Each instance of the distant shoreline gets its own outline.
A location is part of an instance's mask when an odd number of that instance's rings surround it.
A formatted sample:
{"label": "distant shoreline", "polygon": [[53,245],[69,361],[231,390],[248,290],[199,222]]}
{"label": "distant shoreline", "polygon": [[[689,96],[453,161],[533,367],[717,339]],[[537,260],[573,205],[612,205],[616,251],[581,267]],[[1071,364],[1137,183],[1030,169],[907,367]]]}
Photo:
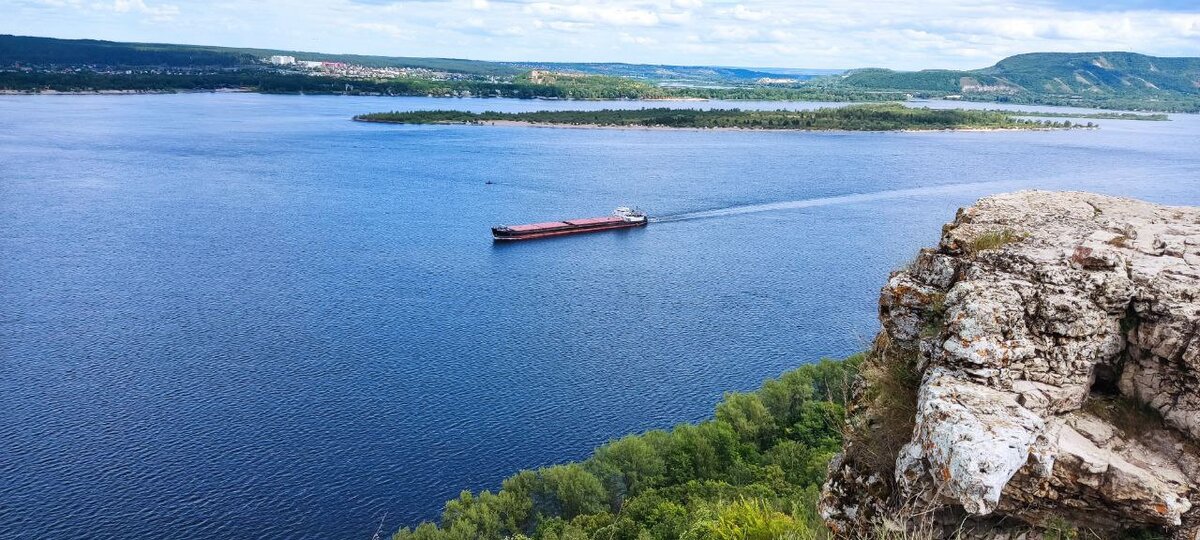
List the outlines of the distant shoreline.
{"label": "distant shoreline", "polygon": [[797,111],[786,109],[766,110],[674,108],[666,107],[626,109],[574,110],[553,110],[516,112],[441,110],[392,111],[354,115],[353,120],[364,122],[419,125],[466,125],[579,129],[670,130],[856,132],[1003,131],[1027,131],[1090,128],[1095,125],[1061,121],[1020,119],[1017,113],[963,109],[943,109],[915,108],[896,103],[886,104],[850,105]]}
{"label": "distant shoreline", "polygon": [[36,91],[22,90],[0,89],[0,95],[7,96],[39,96],[43,95],[60,96],[120,95],[146,95],[179,94],[224,93],[265,93],[250,89],[231,88],[227,89],[192,90],[182,89],[172,89],[156,90],[146,89],[108,90],[69,91],[47,90],[40,90]]}
{"label": "distant shoreline", "polygon": [[1080,129],[1098,129],[1099,125],[1092,127],[1031,127],[947,128],[879,130],[827,129],[752,127],[677,127],[657,125],[653,126],[586,124],[562,124],[504,120],[477,122],[433,122],[424,124],[354,118],[355,122],[401,125],[498,127],[511,127],[594,130],[645,131],[720,131],[743,132],[811,132],[842,133],[898,133],[963,132],[1035,131],[1068,131]]}

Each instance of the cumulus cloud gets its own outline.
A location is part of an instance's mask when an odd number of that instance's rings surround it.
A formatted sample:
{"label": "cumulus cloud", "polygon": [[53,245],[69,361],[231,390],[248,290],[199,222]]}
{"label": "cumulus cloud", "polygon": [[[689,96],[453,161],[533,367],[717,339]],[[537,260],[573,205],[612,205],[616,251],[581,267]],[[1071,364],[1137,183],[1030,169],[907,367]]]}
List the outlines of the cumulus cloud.
{"label": "cumulus cloud", "polygon": [[581,4],[568,4],[544,2],[536,2],[525,6],[525,11],[530,14],[550,19],[584,23],[601,23],[616,26],[654,26],[661,22],[656,12],[645,9],[612,4],[603,5]]}
{"label": "cumulus cloud", "polygon": [[759,21],[765,19],[768,14],[764,11],[751,9],[742,4],[736,4],[728,13],[736,19],[746,21]]}
{"label": "cumulus cloud", "polygon": [[395,38],[402,38],[406,36],[406,31],[397,25],[384,23],[356,23],[352,25],[356,29],[385,34]]}
{"label": "cumulus cloud", "polygon": [[158,3],[149,4],[144,0],[118,0],[86,2],[82,0],[35,0],[34,4],[66,11],[71,11],[76,14],[85,15],[89,13],[131,14],[163,22],[172,20],[179,14],[180,10],[178,6],[172,4]]}
{"label": "cumulus cloud", "polygon": [[654,45],[659,43],[656,39],[644,36],[637,36],[626,33],[620,33],[620,41],[624,43],[640,45]]}

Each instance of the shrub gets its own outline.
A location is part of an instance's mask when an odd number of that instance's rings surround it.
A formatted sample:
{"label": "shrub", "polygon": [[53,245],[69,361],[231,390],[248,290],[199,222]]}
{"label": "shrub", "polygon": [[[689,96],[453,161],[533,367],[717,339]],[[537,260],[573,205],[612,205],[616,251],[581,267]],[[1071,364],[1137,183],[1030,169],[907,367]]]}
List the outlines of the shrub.
{"label": "shrub", "polygon": [[537,540],[577,540],[588,538],[647,540],[677,539],[686,534],[698,539],[820,538],[826,533],[816,517],[815,505],[828,461],[841,446],[845,406],[861,359],[861,355],[844,361],[826,360],[786,373],[754,392],[728,394],[716,408],[715,418],[698,424],[682,424],[669,431],[655,431],[611,441],[584,461],[517,473],[504,481],[498,493],[483,492],[477,495],[466,492],[446,504],[440,527],[430,522],[396,532],[394,540],[499,540],[505,538],[531,538]]}
{"label": "shrub", "polygon": [[983,233],[970,240],[966,248],[967,252],[973,254],[983,251],[997,249],[1011,243],[1017,242],[1024,239],[1027,235],[1008,229],[1004,229],[999,231],[994,231]]}

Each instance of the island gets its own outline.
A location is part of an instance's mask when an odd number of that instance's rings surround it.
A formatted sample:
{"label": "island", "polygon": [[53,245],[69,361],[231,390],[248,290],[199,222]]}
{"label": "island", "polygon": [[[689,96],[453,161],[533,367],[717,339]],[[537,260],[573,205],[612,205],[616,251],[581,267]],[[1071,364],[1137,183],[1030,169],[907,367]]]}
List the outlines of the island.
{"label": "island", "polygon": [[353,117],[354,121],[382,123],[413,124],[515,125],[606,128],[724,129],[824,131],[921,131],[944,130],[1028,130],[1094,128],[1095,124],[1021,118],[1037,114],[1017,111],[915,108],[896,103],[886,103],[823,108],[812,110],[681,109],[673,108],[608,109],[587,111],[483,112],[440,110],[371,113]]}

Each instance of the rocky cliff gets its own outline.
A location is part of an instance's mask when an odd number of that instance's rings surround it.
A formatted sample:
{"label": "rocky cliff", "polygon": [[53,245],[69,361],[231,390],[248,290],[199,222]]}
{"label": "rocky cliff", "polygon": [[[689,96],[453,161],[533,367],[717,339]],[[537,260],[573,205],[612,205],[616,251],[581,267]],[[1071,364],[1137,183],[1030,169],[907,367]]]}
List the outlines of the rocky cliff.
{"label": "rocky cliff", "polygon": [[879,299],[882,331],[875,341],[851,409],[845,451],[833,461],[821,501],[821,514],[839,537],[855,538],[894,531],[921,532],[930,537],[1039,538],[1048,530],[1085,530],[1099,537],[1127,537],[1132,534],[1200,540],[1200,209],[1164,206],[1086,193],[1022,192],[984,198],[945,226],[938,248],[922,250],[907,268],[892,274]]}

